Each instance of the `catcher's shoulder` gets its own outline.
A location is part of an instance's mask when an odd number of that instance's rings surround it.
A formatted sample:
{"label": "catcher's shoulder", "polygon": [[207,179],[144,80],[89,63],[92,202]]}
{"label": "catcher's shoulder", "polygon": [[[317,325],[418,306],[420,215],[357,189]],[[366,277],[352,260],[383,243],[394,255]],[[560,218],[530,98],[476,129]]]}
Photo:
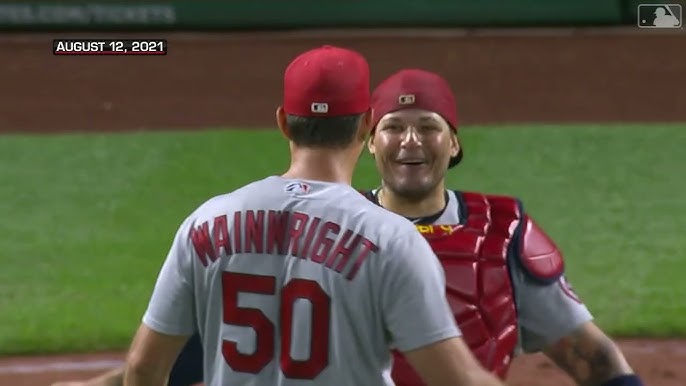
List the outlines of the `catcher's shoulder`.
{"label": "catcher's shoulder", "polygon": [[565,265],[564,256],[555,242],[532,217],[525,210],[522,200],[515,196],[507,195],[465,191],[456,193],[461,197],[469,212],[469,206],[488,205],[494,218],[501,217],[515,218],[511,250],[513,256],[527,275],[538,282],[544,284],[555,282],[564,274]]}

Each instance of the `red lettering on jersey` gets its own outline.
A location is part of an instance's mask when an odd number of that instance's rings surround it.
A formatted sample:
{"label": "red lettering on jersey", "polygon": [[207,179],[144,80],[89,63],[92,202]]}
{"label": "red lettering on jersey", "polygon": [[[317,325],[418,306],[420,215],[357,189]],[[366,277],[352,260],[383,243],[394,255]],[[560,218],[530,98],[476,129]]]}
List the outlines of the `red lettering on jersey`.
{"label": "red lettering on jersey", "polygon": [[245,215],[245,246],[244,253],[263,253],[264,247],[264,220],[265,210],[257,210],[256,212],[252,210],[248,210]]}
{"label": "red lettering on jersey", "polygon": [[336,247],[331,255],[328,259],[326,265],[329,268],[333,268],[336,261],[340,255],[339,261],[335,268],[336,271],[340,273],[347,264],[354,250],[359,243],[362,236],[357,233],[351,243],[347,246],[345,245],[348,240],[353,235],[353,231],[347,229],[343,236],[337,244]]}
{"label": "red lettering on jersey", "polygon": [[[356,275],[360,267],[365,260],[368,256],[370,252],[376,252],[380,249],[371,241],[366,238],[362,239],[362,249],[359,254],[354,264],[349,272],[346,277],[348,280],[352,280]],[[338,266],[337,269],[338,272]]]}
{"label": "red lettering on jersey", "polygon": [[270,210],[268,214],[267,242],[266,253],[273,254],[284,255],[286,250],[285,239],[286,229],[288,225],[289,217],[289,212],[286,212]]}
{"label": "red lettering on jersey", "polygon": [[321,228],[317,239],[314,244],[310,259],[314,262],[322,264],[326,259],[330,252],[335,240],[327,237],[327,233],[331,231],[333,235],[338,235],[340,231],[341,227],[337,224],[329,221],[327,221]]}
{"label": "red lettering on jersey", "polygon": [[234,243],[234,253],[239,254],[237,253],[242,253],[241,240],[241,212],[234,212],[234,225],[233,229]]}
{"label": "red lettering on jersey", "polygon": [[[280,332],[281,340],[280,362],[283,373],[287,378],[308,380],[315,379],[327,366],[329,362],[329,344],[331,309],[331,299],[316,281],[303,279],[292,279],[287,285],[283,287],[280,314],[281,327]],[[309,358],[305,360],[296,360],[291,357],[293,327],[294,305],[297,299],[307,299],[311,304],[311,335],[309,347]],[[307,341],[300,340],[299,344],[303,344]]]}
{"label": "red lettering on jersey", "polygon": [[204,222],[201,226],[191,228],[189,236],[190,237],[197,255],[202,265],[206,267],[208,264],[208,257],[213,263],[217,257],[210,238],[208,222]]}
{"label": "red lettering on jersey", "polygon": [[215,243],[215,252],[216,256],[221,256],[221,250],[223,246],[224,252],[227,255],[233,254],[232,249],[230,242],[227,225],[227,215],[221,215],[214,218],[213,234],[213,238]]}
{"label": "red lettering on jersey", "polygon": [[290,250],[290,254],[297,257],[304,257],[300,254],[299,247],[299,240],[303,233],[304,233],[305,227],[309,219],[309,217],[306,213],[296,212],[291,215],[290,229],[289,232],[290,237],[289,242]]}
{"label": "red lettering on jersey", "polygon": [[308,231],[304,241],[304,245],[301,254],[303,258],[307,258],[314,236],[318,228],[320,221],[321,223],[321,218],[317,217],[314,217],[309,225]]}

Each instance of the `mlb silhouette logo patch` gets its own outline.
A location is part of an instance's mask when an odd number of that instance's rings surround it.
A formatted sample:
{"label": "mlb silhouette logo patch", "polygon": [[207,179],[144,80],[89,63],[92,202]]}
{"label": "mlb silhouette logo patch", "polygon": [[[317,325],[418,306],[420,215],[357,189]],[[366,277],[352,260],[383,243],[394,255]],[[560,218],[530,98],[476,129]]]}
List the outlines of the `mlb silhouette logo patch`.
{"label": "mlb silhouette logo patch", "polygon": [[638,7],[638,18],[637,23],[639,28],[671,28],[673,29],[682,27],[682,6],[679,4],[640,4]]}
{"label": "mlb silhouette logo patch", "polygon": [[401,105],[410,105],[414,104],[416,100],[415,95],[411,94],[407,94],[403,95],[398,96],[398,103]]}
{"label": "mlb silhouette logo patch", "polygon": [[316,113],[320,113],[324,114],[328,112],[329,110],[329,105],[326,103],[312,103],[311,106],[311,112]]}
{"label": "mlb silhouette logo patch", "polygon": [[306,194],[310,192],[311,188],[309,185],[302,182],[292,182],[285,186],[285,191],[291,194],[292,195],[302,195]]}

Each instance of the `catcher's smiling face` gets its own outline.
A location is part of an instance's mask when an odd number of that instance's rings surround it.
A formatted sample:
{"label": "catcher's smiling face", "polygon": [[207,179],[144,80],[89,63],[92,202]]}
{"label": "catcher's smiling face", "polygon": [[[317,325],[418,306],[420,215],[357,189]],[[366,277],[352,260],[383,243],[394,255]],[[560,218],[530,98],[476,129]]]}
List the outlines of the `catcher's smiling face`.
{"label": "catcher's smiling face", "polygon": [[373,134],[368,143],[368,149],[374,156],[377,168],[380,172],[384,185],[398,195],[415,199],[422,198],[437,188],[443,189],[443,181],[450,158],[457,155],[459,148],[456,136],[448,123],[437,113],[420,109],[406,109],[390,113],[382,117],[377,125]]}

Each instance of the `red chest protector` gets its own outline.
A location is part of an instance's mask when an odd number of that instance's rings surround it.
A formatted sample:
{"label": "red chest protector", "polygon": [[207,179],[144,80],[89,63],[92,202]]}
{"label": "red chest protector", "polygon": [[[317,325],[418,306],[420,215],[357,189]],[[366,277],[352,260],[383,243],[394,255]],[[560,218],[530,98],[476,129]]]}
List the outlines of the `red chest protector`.
{"label": "red chest protector", "polygon": [[[449,303],[466,342],[475,356],[485,368],[504,379],[511,362],[518,337],[515,297],[508,270],[508,258],[519,256],[522,264],[530,272],[535,271],[534,262],[521,258],[520,239],[532,227],[541,232],[522,211],[519,201],[511,197],[484,195],[476,193],[461,193],[462,201],[461,210],[466,211],[466,218],[463,225],[439,225],[417,226],[418,230],[425,236],[442,263],[446,277],[446,291]],[[393,378],[397,386],[414,386],[425,384],[399,352],[394,352]],[[538,277],[544,281],[557,280],[561,266],[549,264],[538,270]],[[555,247],[552,259],[543,259],[551,262],[558,255]],[[550,240],[543,233],[546,242]]]}

